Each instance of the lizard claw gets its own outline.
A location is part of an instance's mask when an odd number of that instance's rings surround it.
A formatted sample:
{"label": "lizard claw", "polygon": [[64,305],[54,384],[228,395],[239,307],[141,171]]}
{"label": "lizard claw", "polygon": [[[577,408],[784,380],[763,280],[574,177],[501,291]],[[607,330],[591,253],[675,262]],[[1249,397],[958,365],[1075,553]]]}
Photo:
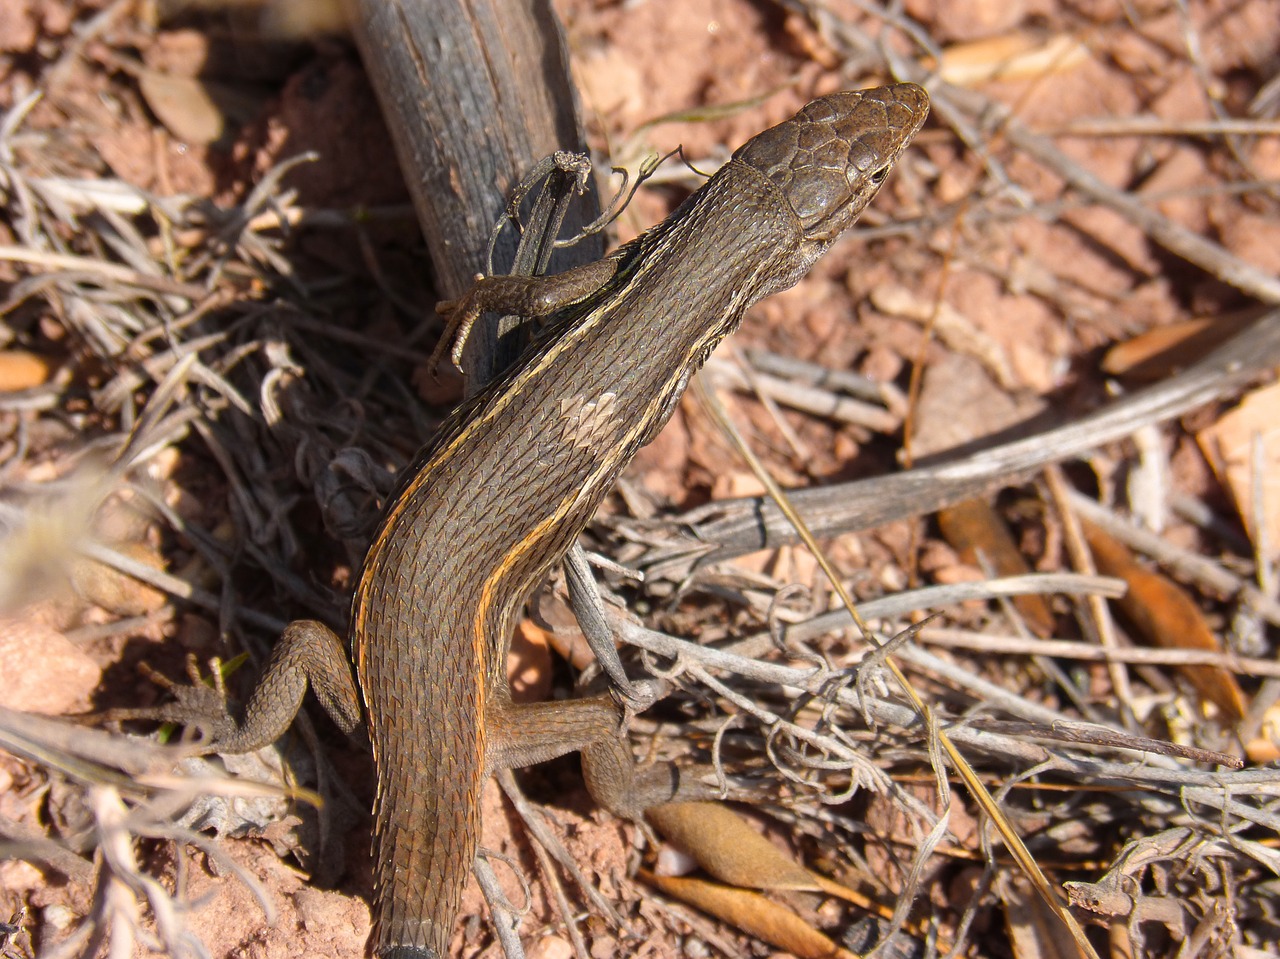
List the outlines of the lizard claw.
{"label": "lizard claw", "polygon": [[[446,318],[445,327],[428,361],[428,369],[434,371],[445,352],[449,350],[451,362],[462,373],[461,361],[463,348],[471,330],[483,311],[479,304],[474,287],[458,299],[442,300],[436,304],[435,313]],[[484,274],[478,273],[473,277],[477,284],[484,279]]]}

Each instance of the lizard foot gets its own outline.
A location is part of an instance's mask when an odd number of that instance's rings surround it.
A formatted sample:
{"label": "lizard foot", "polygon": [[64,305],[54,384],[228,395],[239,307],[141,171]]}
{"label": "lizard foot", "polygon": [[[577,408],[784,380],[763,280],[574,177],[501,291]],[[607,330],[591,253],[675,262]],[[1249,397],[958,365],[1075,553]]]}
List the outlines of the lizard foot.
{"label": "lizard foot", "polygon": [[[436,314],[445,318],[445,328],[427,363],[427,369],[434,371],[445,352],[449,350],[451,362],[456,369],[462,371],[461,362],[463,349],[472,328],[483,312],[474,288],[457,299],[439,301],[435,308]],[[474,278],[477,284],[484,279],[484,274],[477,273]]]}
{"label": "lizard foot", "polygon": [[174,701],[156,707],[114,709],[105,711],[101,717],[104,721],[113,722],[140,720],[180,724],[196,734],[191,743],[205,751],[212,751],[222,741],[234,733],[236,725],[230,714],[223,677],[223,665],[219,657],[212,658],[209,664],[212,676],[212,685],[202,676],[197,658],[191,653],[187,659],[188,684],[177,683],[143,663],[138,666],[144,676],[171,694]]}

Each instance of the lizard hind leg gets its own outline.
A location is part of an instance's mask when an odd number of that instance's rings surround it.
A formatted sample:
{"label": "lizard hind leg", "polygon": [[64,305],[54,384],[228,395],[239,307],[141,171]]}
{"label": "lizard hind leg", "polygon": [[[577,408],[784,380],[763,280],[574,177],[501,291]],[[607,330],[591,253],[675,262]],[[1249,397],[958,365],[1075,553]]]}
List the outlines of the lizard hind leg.
{"label": "lizard hind leg", "polygon": [[299,709],[309,684],[330,716],[344,733],[352,734],[361,722],[359,700],[342,640],[325,625],[314,620],[299,620],[289,623],[281,634],[245,707],[243,717],[217,746],[222,751],[233,753],[253,752],[279,739],[291,724]]}
{"label": "lizard hind leg", "polygon": [[[682,766],[672,763],[637,765],[625,729],[626,704],[620,704],[614,695],[606,694],[580,699],[517,705],[507,700],[493,703],[487,716],[488,734],[487,765],[490,771],[540,763],[575,750],[581,752],[585,783],[594,800],[603,808],[623,818],[639,822],[648,808],[670,802],[723,799],[719,789],[702,781],[714,769],[707,765]],[[666,686],[651,680],[632,684],[645,704],[661,697]]]}
{"label": "lizard hind leg", "polygon": [[175,700],[157,708],[114,710],[106,717],[114,721],[136,719],[178,723],[197,729],[199,736],[194,747],[200,752],[248,753],[261,748],[280,738],[293,721],[310,683],[327,712],[343,732],[352,735],[361,723],[359,697],[349,668],[344,643],[327,626],[316,621],[302,620],[289,623],[278,640],[242,715],[238,718],[230,712],[219,659],[211,662],[212,686],[204,683],[194,656],[189,656],[187,668],[190,685],[177,684],[148,669],[148,675],[172,694]]}

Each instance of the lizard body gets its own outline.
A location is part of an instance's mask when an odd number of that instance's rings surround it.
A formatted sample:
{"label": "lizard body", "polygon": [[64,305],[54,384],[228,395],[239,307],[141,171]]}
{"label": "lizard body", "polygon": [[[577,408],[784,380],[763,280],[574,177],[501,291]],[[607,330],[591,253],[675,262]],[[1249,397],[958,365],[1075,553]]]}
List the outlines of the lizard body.
{"label": "lizard body", "polygon": [[[456,411],[403,475],[368,553],[353,601],[350,635],[359,688],[365,702],[378,782],[374,809],[375,953],[385,959],[443,959],[479,839],[479,791],[490,772],[582,750],[587,785],[601,805],[630,818],[657,802],[706,796],[663,765],[636,772],[613,696],[526,705],[512,703],[505,674],[506,649],[520,609],[542,578],[563,557],[631,458],[668,421],[691,376],[753,302],[793,285],[862,211],[928,114],[928,95],[913,83],[820,97],[788,120],[754,137],[662,223],[602,260],[552,277],[484,277],[453,309],[464,325],[485,310],[550,317],[549,326],[512,368]],[[289,627],[310,658],[278,650],[246,715],[254,733],[226,734],[239,746],[272,740],[292,718],[311,668],[322,670],[326,705],[336,703],[345,729],[358,709],[338,638],[319,623],[302,622]],[[288,662],[288,684],[275,669],[275,657]]]}

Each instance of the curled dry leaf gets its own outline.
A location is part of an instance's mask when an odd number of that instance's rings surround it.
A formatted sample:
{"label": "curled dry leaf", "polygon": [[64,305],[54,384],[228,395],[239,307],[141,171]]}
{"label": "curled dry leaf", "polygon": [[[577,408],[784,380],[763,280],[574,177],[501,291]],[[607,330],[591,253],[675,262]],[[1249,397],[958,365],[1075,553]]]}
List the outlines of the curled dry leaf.
{"label": "curled dry leaf", "polygon": [[[1198,607],[1188,593],[1168,578],[1139,564],[1124,545],[1092,523],[1082,520],[1082,527],[1100,574],[1122,578],[1129,585],[1126,594],[1117,602],[1139,636],[1151,644],[1167,648],[1221,651],[1220,643],[1205,621]],[[1187,665],[1178,668],[1204,697],[1217,705],[1231,720],[1240,720],[1246,711],[1245,696],[1232,674],[1218,667],[1205,665]]]}
{"label": "curled dry leaf", "polygon": [[819,887],[813,876],[752,827],[730,808],[715,802],[667,803],[648,810],[646,816],[662,835],[694,858],[703,869],[726,884],[757,889],[783,889],[816,891]]}
{"label": "curled dry leaf", "polygon": [[1164,379],[1195,363],[1258,318],[1255,310],[1206,319],[1198,319],[1157,327],[1111,347],[1104,356],[1101,366],[1102,372],[1131,382],[1149,383]]}
{"label": "curled dry leaf", "polygon": [[[964,562],[980,566],[980,555],[997,576],[1013,576],[1031,573],[1030,566],[1016,545],[1002,517],[986,501],[974,499],[963,502],[937,513],[940,531]],[[1052,635],[1055,623],[1054,616],[1046,598],[1040,595],[1021,595],[1011,601],[1033,633],[1043,638]]]}
{"label": "curled dry leaf", "polygon": [[757,893],[695,878],[660,876],[641,870],[640,877],[664,893],[696,907],[755,937],[804,959],[857,959],[856,954],[844,949],[788,909]]}
{"label": "curled dry leaf", "polygon": [[[730,807],[714,802],[667,803],[646,811],[647,818],[666,839],[692,857],[703,870],[722,882],[744,888],[821,892],[849,903],[884,920],[892,918],[893,910],[855,890],[805,868],[762,835]],[[926,933],[918,924],[908,923],[907,930],[922,938]],[[950,948],[940,941],[940,947]]]}

